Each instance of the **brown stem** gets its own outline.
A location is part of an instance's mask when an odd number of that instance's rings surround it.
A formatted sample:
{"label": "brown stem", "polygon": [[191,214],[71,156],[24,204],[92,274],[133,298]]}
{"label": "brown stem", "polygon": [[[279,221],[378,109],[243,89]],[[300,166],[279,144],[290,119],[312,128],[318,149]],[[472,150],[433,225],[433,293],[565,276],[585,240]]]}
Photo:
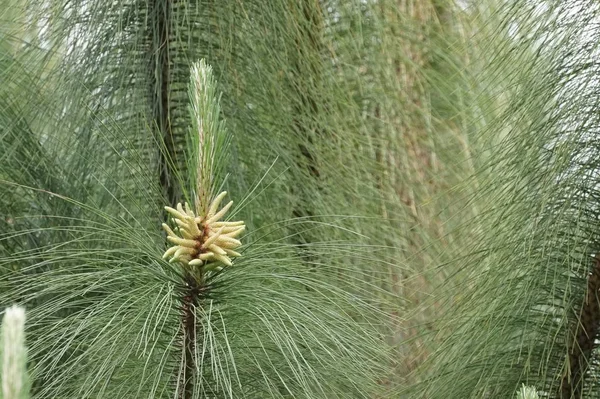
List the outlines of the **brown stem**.
{"label": "brown stem", "polygon": [[178,202],[179,196],[172,166],[177,158],[175,152],[175,143],[171,124],[170,111],[171,107],[170,100],[170,63],[169,41],[172,4],[172,0],[155,0],[150,3],[150,13],[152,17],[151,36],[151,59],[150,78],[153,83],[151,97],[153,124],[157,130],[158,139],[164,142],[165,148],[159,155],[159,177],[164,196],[171,205]]}
{"label": "brown stem", "polygon": [[584,376],[588,368],[590,357],[595,346],[595,341],[600,331],[600,306],[598,292],[600,289],[600,257],[594,257],[594,266],[588,278],[587,290],[585,301],[582,305],[579,319],[573,329],[572,341],[568,356],[568,368],[562,377],[560,388],[560,399],[580,398],[582,392]]}
{"label": "brown stem", "polygon": [[[149,4],[150,10],[151,24],[149,28],[150,34],[150,55],[151,63],[149,71],[152,83],[151,92],[152,121],[156,131],[157,139],[163,142],[165,147],[159,152],[159,178],[163,193],[167,203],[172,205],[181,201],[181,194],[179,190],[174,168],[177,163],[177,154],[171,116],[177,106],[171,99],[173,89],[171,85],[171,70],[173,50],[170,45],[171,27],[173,16],[173,7],[177,0],[150,0]],[[193,399],[197,379],[196,372],[196,330],[197,324],[196,313],[202,286],[192,274],[186,272],[184,279],[185,288],[181,300],[182,321],[181,332],[181,338],[183,353],[183,368],[178,383],[179,389],[178,399]]]}
{"label": "brown stem", "polygon": [[194,397],[194,389],[196,378],[196,337],[197,333],[196,328],[196,310],[198,305],[201,288],[192,274],[186,273],[185,278],[185,283],[186,287],[182,301],[182,341],[184,354],[183,359],[184,363],[182,373],[181,382],[182,390],[180,390],[179,399],[190,399]]}

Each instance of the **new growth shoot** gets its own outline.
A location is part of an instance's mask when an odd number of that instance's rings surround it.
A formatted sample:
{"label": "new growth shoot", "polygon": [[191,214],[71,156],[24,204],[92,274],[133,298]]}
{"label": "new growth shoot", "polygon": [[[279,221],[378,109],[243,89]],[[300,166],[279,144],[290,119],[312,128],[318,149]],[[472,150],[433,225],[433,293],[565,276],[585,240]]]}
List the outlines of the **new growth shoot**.
{"label": "new growth shoot", "polygon": [[207,272],[220,271],[223,267],[232,265],[232,258],[242,256],[235,250],[242,245],[237,237],[245,231],[244,221],[228,221],[223,220],[233,204],[232,200],[220,209],[220,205],[228,192],[224,191],[216,195],[223,181],[223,172],[227,163],[229,137],[224,123],[219,116],[220,112],[219,97],[216,84],[211,67],[202,60],[192,65],[189,89],[191,124],[186,149],[188,165],[186,172],[189,184],[182,191],[188,193],[193,200],[191,206],[187,202],[178,204],[174,207],[165,207],[172,221],[172,228],[166,223],[161,224],[171,245],[162,257],[172,263],[178,262],[183,265],[182,282],[180,287],[181,331],[182,357],[180,371],[177,376],[177,397],[181,399],[190,399],[199,397],[198,387],[202,384],[201,368],[202,360],[198,355],[206,345],[197,339],[204,336],[202,324],[198,322],[202,317],[202,310],[206,297],[206,293],[210,288],[206,283],[205,277]]}
{"label": "new growth shoot", "polygon": [[23,308],[17,306],[13,306],[6,309],[2,323],[1,346],[0,351],[2,354],[2,370],[0,374],[0,378],[2,382],[2,395],[0,395],[3,399],[25,399],[28,395],[26,369],[26,353],[24,332],[25,312]]}
{"label": "new growth shoot", "polygon": [[539,399],[539,397],[536,388],[531,386],[527,386],[523,384],[520,391],[519,391],[517,395],[517,399]]}
{"label": "new growth shoot", "polygon": [[164,207],[172,218],[174,229],[163,223],[163,227],[167,234],[167,240],[173,245],[164,253],[163,258],[174,262],[178,262],[199,272],[219,270],[224,266],[232,266],[232,259],[241,255],[234,250],[242,244],[237,238],[245,229],[244,221],[223,221],[233,202],[229,202],[221,210],[219,207],[227,193],[225,192],[215,195],[222,179],[222,172],[226,164],[230,137],[224,123],[220,118],[220,108],[218,91],[211,67],[202,60],[192,65],[189,91],[191,124],[188,147],[189,171],[189,182],[194,202],[192,207],[187,203],[177,204],[176,208]]}

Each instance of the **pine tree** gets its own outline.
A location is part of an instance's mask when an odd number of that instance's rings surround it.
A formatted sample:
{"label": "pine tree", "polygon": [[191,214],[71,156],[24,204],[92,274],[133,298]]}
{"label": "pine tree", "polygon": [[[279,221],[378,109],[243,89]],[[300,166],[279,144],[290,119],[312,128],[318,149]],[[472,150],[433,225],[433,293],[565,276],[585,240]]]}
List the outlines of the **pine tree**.
{"label": "pine tree", "polygon": [[[30,25],[31,38],[8,31],[2,37],[3,80],[0,119],[0,135],[2,232],[0,238],[0,303],[19,303],[27,306],[32,398],[80,397],[109,398],[320,397],[324,398],[371,397],[386,388],[379,382],[389,363],[386,298],[377,272],[386,262],[376,254],[388,250],[360,243],[363,233],[354,222],[359,214],[340,215],[336,207],[344,196],[344,183],[328,193],[305,166],[300,149],[310,146],[326,179],[356,181],[338,173],[340,162],[328,143],[304,133],[326,122],[314,116],[301,88],[313,79],[312,70],[298,63],[327,64],[323,48],[312,46],[313,36],[296,33],[299,25],[307,32],[313,22],[299,11],[324,12],[318,2],[244,2],[128,1],[124,2],[54,1],[45,3],[14,3]],[[228,209],[227,216],[246,223],[243,235],[232,237],[207,220],[220,209],[212,200],[225,190],[236,205]],[[314,85],[314,96],[323,108],[337,82],[330,64],[326,82]],[[190,234],[205,222],[209,225],[197,251]],[[186,229],[188,211],[207,217]],[[298,45],[308,49],[302,58],[290,59]],[[214,69],[203,67],[190,72],[192,65],[201,58]],[[294,217],[297,206],[312,212]],[[316,255],[308,260],[301,255],[307,251]],[[294,236],[311,237],[300,243]],[[293,113],[305,114],[299,121]]]}
{"label": "pine tree", "polygon": [[421,382],[411,394],[415,397],[442,398],[512,398],[522,384],[535,387],[540,398],[592,398],[598,396],[598,274],[597,201],[598,195],[596,121],[595,103],[598,98],[597,74],[598,4],[585,1],[561,2],[557,1],[473,4],[469,11],[476,31],[470,44],[473,56],[472,75],[477,77],[472,88],[480,113],[469,122],[476,133],[473,137],[475,174],[467,183],[479,189],[472,199],[480,210],[476,217],[465,220],[462,229],[475,233],[471,244],[456,261],[461,267],[447,284],[457,287],[437,299],[448,304],[434,337],[445,337],[420,372]]}
{"label": "pine tree", "polygon": [[599,272],[596,140],[598,5],[591,1],[461,1],[427,0],[329,1],[50,0],[44,2],[7,0],[0,10],[0,306],[19,304],[27,307],[28,368],[33,398],[453,398],[501,398],[505,397],[590,398],[598,396]]}

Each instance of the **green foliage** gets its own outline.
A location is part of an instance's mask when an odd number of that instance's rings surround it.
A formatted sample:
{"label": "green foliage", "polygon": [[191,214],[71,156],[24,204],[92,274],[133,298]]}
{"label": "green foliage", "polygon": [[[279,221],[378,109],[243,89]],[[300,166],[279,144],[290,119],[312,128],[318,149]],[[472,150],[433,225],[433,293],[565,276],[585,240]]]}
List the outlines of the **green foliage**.
{"label": "green foliage", "polygon": [[452,398],[512,397],[522,383],[536,387],[541,398],[589,398],[598,395],[597,342],[597,295],[598,211],[596,201],[598,194],[595,129],[598,88],[595,80],[598,6],[591,1],[533,2],[510,6],[498,1],[497,7],[482,6],[475,22],[480,29],[473,43],[473,51],[479,58],[474,67],[479,73],[477,90],[482,117],[472,120],[480,129],[475,143],[477,172],[468,183],[480,187],[474,199],[480,211],[477,217],[465,222],[463,229],[478,233],[458,263],[460,268],[452,280],[461,288],[445,297],[448,305],[439,333],[447,337],[423,369],[424,380],[415,393],[415,397]]}
{"label": "green foliage", "polygon": [[[317,3],[270,2],[267,8],[261,3],[201,3],[55,1],[23,5],[35,39],[22,37],[3,50],[3,81],[0,120],[0,207],[2,211],[0,239],[0,303],[18,302],[28,307],[28,336],[33,398],[79,397],[110,398],[192,397],[325,398],[371,397],[386,389],[380,382],[387,373],[391,349],[386,345],[389,295],[382,289],[382,271],[397,267],[382,255],[391,251],[378,239],[380,221],[367,212],[378,189],[367,178],[364,164],[356,163],[357,174],[339,168],[349,159],[332,150],[331,138],[346,143],[346,134],[327,110],[340,114],[333,92],[343,93],[321,44],[326,29],[310,15],[323,12]],[[196,313],[196,378],[193,391],[184,391],[177,382],[184,367],[181,303],[188,286],[180,268],[161,259],[166,243],[160,227],[163,206],[185,198],[186,182],[196,176],[190,165],[197,165],[186,144],[198,127],[189,112],[188,83],[191,63],[204,57],[213,68],[218,87],[198,109],[221,124],[208,110],[222,91],[220,110],[232,135],[227,157],[224,186],[238,205],[231,214],[249,225],[242,259],[206,281]],[[346,198],[360,188],[361,211],[349,213]],[[310,75],[316,68],[324,71],[321,81]],[[358,146],[361,132],[348,142]],[[312,33],[315,27],[323,30],[316,38]],[[220,179],[216,168],[210,179]]]}
{"label": "green foliage", "polygon": [[220,109],[219,98],[216,92],[216,85],[211,68],[202,60],[192,65],[189,94],[190,102],[190,113],[192,125],[190,130],[189,141],[187,146],[189,163],[187,168],[189,179],[188,187],[193,187],[194,196],[199,202],[197,212],[202,214],[206,213],[210,200],[218,195],[218,186],[224,181],[223,170],[227,167],[230,149],[229,147],[231,138],[226,129],[224,121],[220,120]]}
{"label": "green foliage", "polygon": [[[11,0],[0,18],[0,270],[0,304],[21,303],[29,308],[27,325],[33,397],[154,398],[162,397],[259,398],[471,398],[514,397],[522,384],[536,387],[541,398],[597,397],[597,348],[600,277],[597,260],[598,183],[596,134],[598,6],[589,0],[504,2],[399,1],[120,1],[61,0],[26,2]],[[166,245],[160,226],[165,218],[163,207],[200,196],[209,200],[225,189],[237,206],[227,215],[248,225],[239,260],[203,281],[195,308],[194,363],[188,363],[181,316],[190,287],[180,267],[160,259]],[[190,67],[199,59],[207,80],[190,83]],[[180,383],[192,368],[193,390]]]}

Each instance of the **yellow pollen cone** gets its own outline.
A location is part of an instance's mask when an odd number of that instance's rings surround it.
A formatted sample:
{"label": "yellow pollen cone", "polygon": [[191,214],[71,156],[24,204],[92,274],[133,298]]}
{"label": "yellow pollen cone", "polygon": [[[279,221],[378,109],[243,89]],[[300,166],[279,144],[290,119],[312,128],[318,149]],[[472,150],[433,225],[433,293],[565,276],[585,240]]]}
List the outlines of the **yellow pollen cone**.
{"label": "yellow pollen cone", "polygon": [[[178,262],[184,265],[195,267],[207,267],[206,271],[223,269],[219,264],[231,266],[232,262],[230,257],[238,257],[242,255],[233,250],[242,245],[241,241],[235,238],[245,231],[244,221],[221,221],[233,204],[232,200],[219,210],[219,206],[227,193],[223,192],[212,200],[206,215],[195,215],[188,203],[178,203],[176,208],[165,207],[166,211],[173,217],[173,223],[178,226],[177,232],[163,222],[162,227],[167,232],[167,240],[174,245],[167,249],[163,255],[163,259],[169,259],[170,263]],[[200,249],[208,251],[200,253]]]}

